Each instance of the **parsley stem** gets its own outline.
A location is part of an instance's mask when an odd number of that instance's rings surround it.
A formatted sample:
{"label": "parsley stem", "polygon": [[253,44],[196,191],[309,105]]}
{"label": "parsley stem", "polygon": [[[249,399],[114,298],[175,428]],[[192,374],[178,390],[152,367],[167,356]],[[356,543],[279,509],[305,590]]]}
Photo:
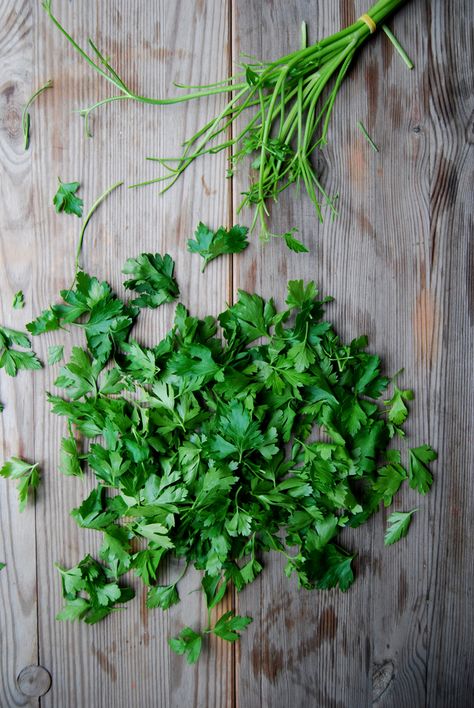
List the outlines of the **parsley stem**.
{"label": "parsley stem", "polygon": [[110,193],[123,184],[123,181],[119,181],[107,189],[106,189],[104,193],[99,196],[93,204],[86,216],[81,228],[76,254],[75,263],[75,274],[74,278],[75,280],[80,269],[79,261],[82,250],[84,235],[88,224],[92,216],[98,207]]}
{"label": "parsley stem", "polygon": [[357,125],[369,143],[372,148],[375,152],[379,152],[379,150],[377,146],[368,133],[366,129],[361,121],[357,121]]}
{"label": "parsley stem", "polygon": [[53,80],[48,80],[45,84],[35,91],[28,100],[23,109],[21,119],[22,130],[24,139],[24,148],[26,151],[29,147],[30,141],[30,115],[28,110],[37,97],[42,93],[48,89],[53,87]]}
{"label": "parsley stem", "polygon": [[412,61],[409,57],[405,50],[392,32],[387,25],[383,24],[382,27],[383,30],[397,51],[410,71],[415,67]]}

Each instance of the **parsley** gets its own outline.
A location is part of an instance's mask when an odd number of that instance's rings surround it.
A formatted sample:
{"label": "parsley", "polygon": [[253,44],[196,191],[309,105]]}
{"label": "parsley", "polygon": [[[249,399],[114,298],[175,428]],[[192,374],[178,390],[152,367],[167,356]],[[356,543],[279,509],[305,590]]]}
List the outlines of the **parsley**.
{"label": "parsley", "polygon": [[48,364],[52,365],[62,360],[64,355],[64,345],[51,345],[48,349]]}
{"label": "parsley", "polygon": [[293,231],[286,233],[282,236],[285,241],[287,248],[297,253],[309,252],[309,249],[300,241],[296,237],[292,236],[296,229],[291,230]]}
{"label": "parsley", "polygon": [[127,260],[122,270],[123,274],[132,275],[130,279],[124,282],[125,288],[138,292],[141,296],[133,301],[136,306],[155,308],[166,302],[171,302],[179,296],[179,288],[173,276],[174,260],[167,254],[163,257],[159,254],[144,253],[135,258],[131,258]]}
{"label": "parsley", "polygon": [[18,480],[17,491],[18,491],[19,507],[20,512],[25,510],[29,493],[38,487],[40,479],[38,467],[38,463],[34,464],[29,463],[17,457],[13,457],[6,461],[0,471],[0,476],[7,479]]}
{"label": "parsley", "polygon": [[59,185],[56,193],[52,200],[57,213],[64,212],[68,214],[74,214],[81,219],[83,212],[83,200],[76,195],[76,193],[80,187],[80,182],[75,182],[67,183],[58,178]]}
{"label": "parsley", "polygon": [[6,566],[6,564],[4,562],[0,562],[0,571],[4,569]]}
{"label": "parsley", "polygon": [[56,566],[61,576],[63,595],[66,600],[66,606],[57,614],[56,619],[73,621],[80,618],[89,624],[94,624],[103,619],[116,609],[115,604],[127,602],[134,597],[134,591],[130,588],[121,588],[115,580],[112,573],[88,554],[77,566],[67,569]]}
{"label": "parsley", "polygon": [[[388,507],[406,479],[422,492],[432,482],[427,465],[435,455],[428,445],[412,449],[407,472],[400,451],[389,448],[395,431],[402,433],[412,395],[393,384],[393,395],[383,404],[390,381],[382,372],[381,358],[367,350],[367,337],[344,343],[324,315],[324,306],[332,298],[319,298],[315,283],[289,282],[286,309],[278,311],[273,301],[240,290],[237,302],[218,316],[197,319],[178,303],[172,330],[152,348],[127,337],[139,310],[118,300],[108,284],[79,272],[75,290],[63,291],[64,304],[54,306],[27,327],[34,333],[75,323],[84,329],[87,349],[74,346],[55,383],[60,392],[47,395],[54,413],[66,418],[70,432],[61,443],[60,469],[64,474],[81,477],[86,466],[96,478],[96,486],[71,514],[79,525],[102,534],[99,570],[92,559],[70,571],[61,618],[97,621],[124,600],[119,583],[124,574],[133,571],[147,587],[147,607],[167,610],[179,602],[179,581],[190,564],[200,570],[209,615],[233,585],[239,593],[263,571],[266,552],[278,552],[286,558],[285,575],[295,576],[301,588],[348,590],[354,581],[353,552],[341,547],[340,532],[363,524],[382,504]],[[200,632],[187,626],[169,642],[172,649],[192,663],[197,660],[208,635],[234,642],[251,620],[228,612]],[[170,294],[173,263],[146,253],[125,266],[142,298],[161,298],[160,290]],[[164,584],[162,570],[166,557],[183,562],[184,571],[176,580]],[[102,606],[88,578],[89,567],[98,579]],[[407,520],[390,531],[389,539],[407,531]],[[88,440],[81,451],[75,438],[74,429]]]}
{"label": "parsley", "polygon": [[409,526],[410,526],[412,516],[418,509],[414,509],[408,512],[393,512],[390,516],[388,520],[389,525],[385,534],[384,540],[385,545],[391,545],[397,542],[403,537],[407,535]]}
{"label": "parsley", "polygon": [[39,95],[48,89],[53,87],[53,82],[50,80],[34,92],[28,100],[23,109],[21,119],[23,136],[24,144],[24,149],[28,150],[30,143],[30,118],[29,109],[32,104]]}
{"label": "parsley", "polygon": [[6,373],[10,376],[14,377],[20,369],[35,370],[42,368],[41,363],[35,353],[31,351],[21,351],[12,348],[15,346],[25,349],[31,349],[31,344],[27,335],[21,332],[5,327],[0,327],[0,368],[5,368]]}
{"label": "parsley", "polygon": [[15,294],[13,299],[12,306],[15,309],[23,309],[25,304],[24,295],[22,291],[21,290],[16,293]]}
{"label": "parsley", "polygon": [[234,254],[239,253],[246,249],[248,245],[247,235],[249,231],[247,227],[236,225],[227,230],[222,226],[214,232],[200,221],[194,234],[195,240],[192,239],[188,240],[188,250],[193,253],[198,253],[203,259],[202,271],[203,273],[208,263],[217,257],[224,254]]}
{"label": "parsley", "polygon": [[437,459],[437,454],[430,446],[425,444],[419,447],[410,449],[409,453],[410,457],[409,462],[409,484],[413,489],[417,489],[420,494],[426,494],[429,490],[433,482],[433,478],[428,466],[429,463]]}

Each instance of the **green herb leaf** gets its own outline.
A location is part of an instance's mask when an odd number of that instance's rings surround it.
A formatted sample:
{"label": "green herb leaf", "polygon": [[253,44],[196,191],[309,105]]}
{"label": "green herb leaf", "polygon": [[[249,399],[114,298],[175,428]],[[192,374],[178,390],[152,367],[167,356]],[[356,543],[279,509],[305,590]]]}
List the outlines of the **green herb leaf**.
{"label": "green herb leaf", "polygon": [[29,463],[17,457],[13,457],[6,461],[0,471],[0,476],[7,479],[18,480],[17,491],[18,491],[19,507],[20,512],[25,510],[29,493],[39,486],[40,478],[38,467],[38,463]]}
{"label": "green herb leaf", "polygon": [[168,609],[173,605],[179,603],[180,599],[175,585],[161,586],[157,585],[150,587],[149,591],[148,591],[146,603],[148,608],[155,608],[159,607],[164,610]]}
{"label": "green herb leaf", "polygon": [[172,638],[168,640],[170,646],[173,651],[179,655],[185,655],[186,659],[189,664],[193,664],[197,662],[202,648],[202,636],[189,627],[185,627],[181,631],[178,637]]}
{"label": "green herb leaf", "polygon": [[16,293],[15,294],[13,299],[12,306],[15,309],[23,309],[25,304],[24,295],[22,291],[21,290]]}
{"label": "green herb leaf", "polygon": [[52,365],[62,360],[64,355],[64,345],[51,345],[48,349],[48,364]]}
{"label": "green herb leaf", "polygon": [[240,638],[239,631],[244,629],[253,621],[252,618],[235,615],[231,610],[222,615],[211,630],[217,636],[224,640],[232,642]]}
{"label": "green herb leaf", "polygon": [[409,483],[411,488],[417,489],[420,494],[426,494],[429,490],[433,482],[433,478],[428,466],[429,463],[437,459],[437,453],[427,444],[409,450]]}
{"label": "green herb leaf", "polygon": [[58,179],[59,185],[56,193],[53,198],[53,202],[56,212],[59,213],[63,211],[68,214],[74,214],[80,218],[83,212],[83,200],[76,196],[76,192],[80,189],[80,182],[63,183],[59,177]]}
{"label": "green herb leaf", "polygon": [[283,237],[288,248],[292,251],[298,253],[306,253],[310,251],[303,243],[293,236],[294,230],[284,234]]}
{"label": "green herb leaf", "polygon": [[130,258],[125,262],[122,272],[133,277],[123,283],[125,288],[133,290],[141,294],[134,302],[137,306],[155,308],[166,302],[171,302],[179,296],[179,288],[173,276],[174,260],[167,254],[163,257],[159,254],[144,253],[135,258]]}
{"label": "green herb leaf", "polygon": [[196,240],[192,239],[188,240],[188,250],[193,253],[198,253],[204,260],[202,271],[204,271],[208,263],[217,257],[224,254],[234,254],[242,252],[248,245],[247,235],[248,233],[248,228],[242,226],[236,225],[227,230],[222,226],[214,232],[200,221],[194,235]]}
{"label": "green herb leaf", "polygon": [[407,535],[412,516],[418,509],[414,509],[408,512],[394,512],[389,516],[388,521],[389,526],[387,528],[384,538],[384,545],[391,545],[397,542],[403,537]]}

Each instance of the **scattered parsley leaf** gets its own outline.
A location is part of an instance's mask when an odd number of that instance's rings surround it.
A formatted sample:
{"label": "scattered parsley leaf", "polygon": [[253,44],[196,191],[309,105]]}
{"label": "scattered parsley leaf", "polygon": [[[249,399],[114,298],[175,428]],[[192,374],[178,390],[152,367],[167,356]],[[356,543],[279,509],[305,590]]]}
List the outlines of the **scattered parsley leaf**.
{"label": "scattered parsley leaf", "polygon": [[15,345],[25,349],[31,349],[31,344],[27,335],[21,332],[5,327],[0,327],[0,368],[5,368],[6,373],[10,376],[14,377],[20,369],[37,370],[42,368],[41,363],[35,353],[31,351],[19,351],[13,348]]}
{"label": "scattered parsley leaf", "polygon": [[134,300],[134,304],[140,307],[146,307],[155,308],[166,302],[171,302],[179,296],[179,288],[173,275],[174,263],[173,259],[166,253],[163,257],[159,254],[143,253],[137,257],[128,259],[125,263],[122,272],[133,277],[123,283],[125,288],[139,292],[141,297]]}
{"label": "scattered parsley leaf", "polygon": [[146,603],[148,608],[155,608],[159,607],[164,610],[168,609],[173,605],[179,603],[180,599],[175,585],[161,586],[157,585],[150,587],[149,591],[148,591]]}
{"label": "scattered parsley leaf", "polygon": [[194,235],[195,239],[188,239],[188,250],[192,253],[198,253],[204,260],[201,271],[203,272],[210,261],[223,254],[234,254],[239,253],[246,249],[248,245],[247,235],[249,228],[237,225],[233,226],[228,230],[221,226],[215,232],[201,222],[198,225]]}
{"label": "scattered parsley leaf", "polygon": [[408,512],[393,512],[388,519],[388,526],[384,538],[384,545],[391,545],[397,542],[403,537],[407,535],[412,516],[418,509],[414,509]]}
{"label": "scattered parsley leaf", "polygon": [[30,492],[38,487],[40,480],[40,476],[38,468],[38,463],[29,463],[17,457],[13,457],[6,461],[0,471],[0,476],[7,479],[18,480],[17,491],[18,491],[19,507],[21,513],[26,507],[28,496]]}
{"label": "scattered parsley leaf", "polygon": [[402,390],[394,384],[394,392],[391,398],[383,402],[389,407],[388,416],[389,421],[395,425],[399,426],[404,423],[408,415],[408,409],[405,401],[411,401],[414,397],[413,391],[409,390]]}
{"label": "scattered parsley leaf", "polygon": [[181,631],[178,637],[172,638],[168,640],[170,646],[173,651],[179,655],[185,655],[186,659],[189,664],[193,664],[197,662],[202,648],[202,635],[197,633],[189,627],[185,627]]}
{"label": "scattered parsley leaf", "polygon": [[224,640],[232,642],[240,638],[239,631],[244,629],[253,621],[252,618],[235,615],[231,610],[222,615],[212,628],[212,632],[217,636]]}
{"label": "scattered parsley leaf", "polygon": [[52,365],[62,360],[64,355],[64,345],[51,345],[48,349],[48,365]]}
{"label": "scattered parsley leaf", "polygon": [[6,563],[2,562],[0,562],[0,571],[4,569],[6,567]]}
{"label": "scattered parsley leaf", "polygon": [[417,489],[420,494],[426,494],[429,490],[433,482],[433,478],[428,466],[429,463],[437,459],[437,453],[427,444],[409,450],[409,483],[411,488]]}
{"label": "scattered parsley leaf", "polygon": [[293,235],[294,231],[283,234],[283,237],[285,241],[287,247],[292,251],[298,253],[306,253],[310,250],[300,241]]}
{"label": "scattered parsley leaf", "polygon": [[15,309],[23,309],[25,304],[24,295],[24,294],[21,290],[16,293],[15,294],[13,299],[12,306]]}
{"label": "scattered parsley leaf", "polygon": [[58,179],[59,185],[56,193],[53,198],[53,202],[56,212],[59,213],[63,211],[68,214],[74,214],[80,218],[82,217],[83,211],[83,200],[76,196],[76,192],[80,189],[80,182],[63,183],[59,177]]}

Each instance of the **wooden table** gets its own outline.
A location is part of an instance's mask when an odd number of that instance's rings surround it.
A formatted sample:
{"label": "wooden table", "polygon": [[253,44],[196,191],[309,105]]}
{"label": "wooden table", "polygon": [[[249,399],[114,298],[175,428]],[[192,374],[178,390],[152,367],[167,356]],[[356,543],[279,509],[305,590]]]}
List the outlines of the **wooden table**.
{"label": "wooden table", "polygon": [[[408,436],[412,446],[428,440],[439,453],[432,492],[422,499],[406,487],[395,508],[419,508],[406,540],[384,549],[385,510],[344,540],[357,551],[357,580],[348,592],[306,592],[284,577],[281,563],[272,557],[260,579],[226,604],[255,619],[237,647],[215,640],[194,668],[169,652],[166,639],[185,624],[200,625],[206,614],[198,588],[198,575],[187,578],[183,602],[166,613],[145,610],[143,588],[134,580],[139,596],[122,612],[93,627],[54,621],[62,602],[56,562],[71,566],[99,547],[99,534],[79,529],[68,513],[89,491],[93,481],[62,477],[58,471],[59,445],[65,422],[50,413],[44,391],[53,389],[58,366],[9,378],[0,371],[1,458],[17,455],[42,463],[43,481],[34,504],[19,514],[14,484],[1,481],[0,558],[8,564],[0,574],[0,705],[69,708],[152,708],[156,706],[327,707],[459,708],[473,706],[474,674],[473,568],[474,564],[473,388],[474,250],[472,219],[473,162],[472,1],[411,0],[390,23],[416,64],[410,73],[384,35],[377,35],[361,53],[338,98],[326,150],[320,166],[327,189],[340,194],[340,216],[320,226],[306,196],[289,189],[273,212],[272,226],[276,233],[296,225],[311,255],[290,253],[279,239],[263,246],[255,239],[243,256],[218,258],[201,276],[199,259],[185,249],[198,219],[215,226],[250,220],[235,213],[247,176],[227,182],[225,154],[199,161],[164,197],[154,188],[116,190],[94,216],[85,237],[83,266],[121,291],[121,266],[126,258],[144,251],[169,252],[175,259],[182,300],[196,315],[217,314],[241,287],[283,301],[288,278],[316,279],[322,292],[337,297],[327,311],[346,339],[367,332],[372,350],[381,353],[388,374],[405,367],[402,382],[416,390]],[[220,103],[212,100],[164,109],[130,103],[110,105],[92,117],[93,139],[87,139],[75,110],[108,95],[108,86],[85,65],[52,25],[36,0],[0,0],[0,253],[1,323],[21,328],[71,282],[79,219],[55,214],[51,203],[58,179],[79,180],[86,207],[107,187],[121,178],[128,184],[158,174],[144,156],[176,154],[180,144]],[[91,35],[133,86],[147,95],[174,95],[173,80],[196,84],[225,78],[241,51],[269,59],[298,46],[300,21],[308,20],[311,41],[353,21],[367,6],[360,0],[238,0],[55,1],[52,5],[66,27],[83,43]],[[146,344],[156,343],[172,323],[173,305],[143,314],[137,335]],[[41,96],[31,111],[31,148],[24,152],[19,117],[27,96],[50,77],[55,87]],[[44,361],[48,345],[66,340],[67,352],[81,337],[54,333],[35,339],[34,346]],[[376,155],[356,128],[361,119],[381,149]],[[53,677],[50,691],[44,671],[29,669],[17,686],[17,675],[31,664],[43,666]],[[23,288],[27,307],[12,311],[12,294]]]}

